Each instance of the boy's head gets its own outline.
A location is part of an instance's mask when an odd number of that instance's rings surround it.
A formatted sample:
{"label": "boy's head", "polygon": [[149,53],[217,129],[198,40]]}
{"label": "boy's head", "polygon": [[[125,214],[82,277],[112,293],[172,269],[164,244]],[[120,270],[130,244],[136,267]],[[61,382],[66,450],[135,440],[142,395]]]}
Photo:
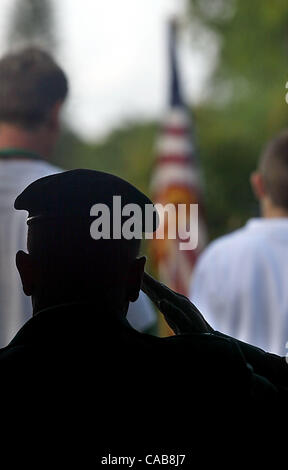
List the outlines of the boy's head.
{"label": "boy's head", "polygon": [[258,170],[251,175],[251,183],[255,193],[261,204],[264,208],[275,209],[282,213],[288,212],[288,131],[286,130],[269,142],[264,149],[263,153],[261,154],[259,163]]}

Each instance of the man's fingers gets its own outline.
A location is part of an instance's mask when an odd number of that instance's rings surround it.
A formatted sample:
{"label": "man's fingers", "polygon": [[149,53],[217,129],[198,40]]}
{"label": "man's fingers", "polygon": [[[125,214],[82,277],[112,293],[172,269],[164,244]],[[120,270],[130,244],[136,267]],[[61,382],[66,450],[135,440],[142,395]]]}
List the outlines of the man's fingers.
{"label": "man's fingers", "polygon": [[181,311],[171,304],[166,300],[162,300],[159,305],[159,309],[163,315],[169,326],[171,327],[175,334],[179,334],[181,330],[180,326],[181,324]]}
{"label": "man's fingers", "polygon": [[151,299],[153,301],[157,303],[157,304],[163,299],[165,299],[173,301],[177,295],[177,294],[173,292],[173,291],[163,284],[156,280],[151,276],[145,272],[144,273],[144,274],[141,288],[144,293],[148,295]]}
{"label": "man's fingers", "polygon": [[173,304],[166,300],[162,300],[160,303],[159,308],[163,315],[168,318],[176,324],[179,329],[183,329],[188,326],[189,322],[188,322],[183,314],[183,312]]}
{"label": "man's fingers", "polygon": [[[145,272],[141,288],[156,305],[164,315],[171,328],[176,332],[175,328],[183,333],[204,332],[213,332],[212,328],[206,321],[201,313],[193,303],[189,301],[189,299],[183,295],[177,293],[167,287]],[[171,325],[172,321],[175,327]]]}
{"label": "man's fingers", "polygon": [[[190,309],[190,312],[186,312],[173,304],[165,300],[160,302],[160,310],[163,314],[172,328],[177,334],[181,333],[182,334],[205,333],[210,332],[211,327],[207,324],[201,314],[196,316]],[[194,305],[195,310],[199,312]],[[172,322],[174,326],[173,328]]]}
{"label": "man's fingers", "polygon": [[168,316],[172,319],[179,319],[179,315],[180,317],[182,314],[180,310],[169,302],[170,301],[164,300],[162,300],[159,305],[159,308],[163,315],[167,315]]}

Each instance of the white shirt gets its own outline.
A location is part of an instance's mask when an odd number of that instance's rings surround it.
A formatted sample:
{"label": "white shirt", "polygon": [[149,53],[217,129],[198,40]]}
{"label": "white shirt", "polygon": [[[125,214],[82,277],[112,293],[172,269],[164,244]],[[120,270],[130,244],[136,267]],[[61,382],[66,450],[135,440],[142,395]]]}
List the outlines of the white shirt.
{"label": "white shirt", "polygon": [[267,351],[282,355],[287,353],[286,344],[288,340],[288,218],[251,219],[243,228],[242,228],[211,243],[200,257],[195,270],[191,285],[190,298],[204,315],[212,327],[222,332],[262,348]]}
{"label": "white shirt", "polygon": [[24,295],[20,279],[15,262],[15,257],[16,253],[19,249],[27,251],[27,211],[16,211],[14,208],[14,202],[16,198],[30,183],[39,178],[61,171],[60,169],[42,160],[31,160],[17,159],[0,160],[0,347],[6,346],[20,328],[32,315],[31,299]]}
{"label": "white shirt", "polygon": [[134,302],[130,302],[127,317],[128,322],[138,331],[142,332],[152,327],[156,322],[156,314],[154,309],[149,298],[140,290],[138,299]]}
{"label": "white shirt", "polygon": [[[63,170],[41,160],[12,160],[0,160],[0,347],[6,346],[22,326],[32,315],[31,299],[24,294],[15,262],[15,255],[18,250],[27,251],[27,212],[14,210],[14,202],[17,196],[31,183],[37,179]],[[155,322],[156,316],[149,300],[145,295],[141,294],[136,302],[129,309],[127,317],[132,326],[141,331],[151,326]]]}

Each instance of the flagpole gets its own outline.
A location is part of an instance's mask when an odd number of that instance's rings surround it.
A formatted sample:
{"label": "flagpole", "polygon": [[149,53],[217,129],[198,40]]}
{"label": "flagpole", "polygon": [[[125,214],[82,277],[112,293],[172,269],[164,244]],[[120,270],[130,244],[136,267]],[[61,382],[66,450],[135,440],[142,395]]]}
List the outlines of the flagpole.
{"label": "flagpole", "polygon": [[[191,204],[197,204],[201,207],[201,197],[199,169],[195,153],[195,145],[188,112],[183,95],[178,63],[177,48],[177,20],[171,19],[168,25],[168,49],[169,69],[168,90],[169,94],[168,101],[168,108],[159,133],[154,170],[151,185],[153,203],[160,203],[163,207],[167,204],[174,205],[176,212],[177,227],[186,223],[186,217],[180,220],[180,214],[178,210],[179,204],[185,205],[189,217]],[[168,219],[164,217],[160,223],[165,234],[164,239],[153,239],[151,245],[152,256],[160,280],[177,292],[188,295],[191,276],[200,249],[180,250],[180,244],[181,240],[178,233],[176,239],[168,238]],[[203,245],[205,237],[205,225],[199,216],[199,249]],[[172,333],[162,316],[159,325],[160,336],[166,336]]]}

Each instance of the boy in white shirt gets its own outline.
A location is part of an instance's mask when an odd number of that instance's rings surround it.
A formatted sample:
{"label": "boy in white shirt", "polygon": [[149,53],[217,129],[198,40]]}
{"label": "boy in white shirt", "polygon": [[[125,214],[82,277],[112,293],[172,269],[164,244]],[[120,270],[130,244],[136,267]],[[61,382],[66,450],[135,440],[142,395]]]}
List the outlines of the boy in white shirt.
{"label": "boy in white shirt", "polygon": [[202,312],[213,328],[274,353],[285,355],[287,351],[286,346],[288,339],[288,176],[288,131],[285,131],[270,142],[261,156],[258,170],[251,175],[251,183],[256,196],[259,201],[262,217],[249,220],[245,226],[212,242],[200,257],[196,267],[191,285],[190,298]]}

